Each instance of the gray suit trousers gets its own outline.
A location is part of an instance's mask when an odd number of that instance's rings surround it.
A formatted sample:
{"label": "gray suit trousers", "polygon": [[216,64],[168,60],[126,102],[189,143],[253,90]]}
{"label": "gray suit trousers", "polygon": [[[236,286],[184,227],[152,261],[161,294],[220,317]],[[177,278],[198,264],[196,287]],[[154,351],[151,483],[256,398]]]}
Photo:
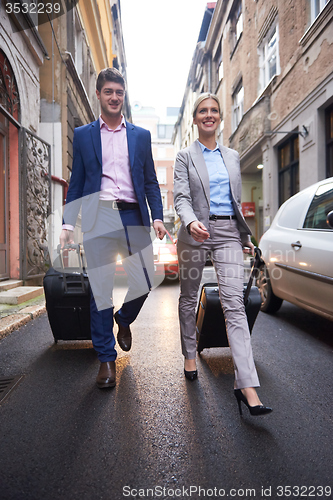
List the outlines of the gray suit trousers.
{"label": "gray suit trousers", "polygon": [[177,245],[180,270],[180,282],[179,315],[182,351],[185,358],[193,360],[196,356],[196,317],[197,297],[203,270],[208,254],[210,254],[216,271],[219,288],[219,294],[225,317],[227,333],[232,355],[235,373],[235,388],[256,387],[260,385],[253,358],[250,335],[244,306],[243,293],[244,270],[242,245],[236,220],[215,220],[210,222],[208,230],[211,236],[200,246],[192,246],[178,240]]}

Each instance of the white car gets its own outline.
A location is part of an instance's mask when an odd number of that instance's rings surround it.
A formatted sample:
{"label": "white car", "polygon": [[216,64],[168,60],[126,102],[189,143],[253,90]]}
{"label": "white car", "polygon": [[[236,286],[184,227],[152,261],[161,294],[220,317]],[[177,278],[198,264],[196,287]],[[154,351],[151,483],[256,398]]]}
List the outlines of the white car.
{"label": "white car", "polygon": [[333,176],[306,188],[289,199],[281,206],[274,219],[271,226],[264,234],[259,243],[264,264],[260,271],[257,282],[262,298],[261,311],[273,313],[277,311],[281,306],[283,299],[333,321],[333,213]]}

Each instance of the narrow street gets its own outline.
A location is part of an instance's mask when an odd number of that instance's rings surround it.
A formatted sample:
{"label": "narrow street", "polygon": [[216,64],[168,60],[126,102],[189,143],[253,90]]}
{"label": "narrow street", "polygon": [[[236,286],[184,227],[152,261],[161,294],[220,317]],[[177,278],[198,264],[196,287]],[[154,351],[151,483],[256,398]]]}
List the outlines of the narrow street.
{"label": "narrow street", "polygon": [[[119,352],[117,364],[117,385],[115,389],[101,391],[94,385],[99,363],[89,343],[54,343],[46,314],[0,341],[1,376],[24,375],[20,383],[0,405],[1,450],[0,467],[0,500],[119,500],[123,498],[199,498],[203,497],[266,498],[331,498],[332,494],[327,487],[333,487],[332,416],[332,323],[285,303],[275,317],[260,313],[253,331],[253,350],[262,386],[258,391],[263,403],[273,407],[273,414],[261,418],[251,417],[245,406],[243,418],[239,416],[236,400],[233,394],[233,369],[229,348],[204,350],[198,361],[199,380],[191,383],[184,378],[177,317],[178,282],[169,282],[160,286],[151,293],[132,329],[134,341],[130,353]],[[122,290],[117,288],[115,302],[120,301]]]}
{"label": "narrow street", "polygon": [[[237,281],[239,241],[246,247],[248,237],[262,251],[262,307],[272,311],[279,308],[282,296],[332,317],[333,297],[333,0],[72,0],[62,1],[6,0],[0,3],[0,500],[244,499],[305,500],[333,498],[333,322],[285,302],[274,316],[260,312],[252,332],[253,353],[261,385],[258,390],[260,401],[274,411],[261,417],[252,416],[244,404],[240,415],[234,391],[234,370],[230,347],[205,349],[197,357],[198,378],[192,382],[185,378],[178,319],[179,280],[165,281],[151,292],[132,328],[133,344],[129,353],[117,348],[116,387],[99,389],[95,381],[101,365],[90,341],[55,342],[45,308],[43,278],[54,267],[75,275],[50,289],[51,300],[65,291],[75,306],[64,305],[69,316],[55,308],[54,316],[73,330],[83,321],[89,332],[89,322],[74,283],[79,276],[78,252],[67,252],[66,244],[82,244],[97,308],[103,309],[111,294],[113,263],[119,276],[127,268],[134,293],[146,286],[152,259],[148,231],[151,225],[155,271],[182,272],[189,291],[209,251],[223,280],[232,312],[240,305],[228,282]],[[244,385],[253,385],[253,364],[243,326],[235,315],[229,330],[242,363],[237,363]],[[107,313],[98,315],[92,306],[93,330],[108,360],[112,342],[105,335]],[[137,315],[139,300],[133,302],[118,317],[119,326]],[[127,286],[120,279],[114,291],[115,313],[121,306]],[[212,267],[207,265],[202,282],[216,281]],[[251,257],[243,258],[249,275]],[[184,307],[183,322],[190,318]]]}

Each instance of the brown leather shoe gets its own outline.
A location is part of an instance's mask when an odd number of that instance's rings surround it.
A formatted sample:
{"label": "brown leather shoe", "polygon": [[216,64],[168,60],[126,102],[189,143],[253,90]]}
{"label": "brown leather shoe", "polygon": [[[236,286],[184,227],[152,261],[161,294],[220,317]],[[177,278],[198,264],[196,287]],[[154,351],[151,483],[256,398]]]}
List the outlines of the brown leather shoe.
{"label": "brown leather shoe", "polygon": [[118,343],[122,350],[127,352],[131,349],[132,341],[131,331],[129,326],[127,327],[124,326],[120,324],[118,320],[117,313],[114,316],[115,320],[118,325],[118,330],[117,339]]}
{"label": "brown leather shoe", "polygon": [[109,362],[101,362],[101,363],[98,375],[96,381],[98,387],[102,389],[102,388],[106,388],[113,387],[116,385],[116,376],[115,361],[111,361]]}

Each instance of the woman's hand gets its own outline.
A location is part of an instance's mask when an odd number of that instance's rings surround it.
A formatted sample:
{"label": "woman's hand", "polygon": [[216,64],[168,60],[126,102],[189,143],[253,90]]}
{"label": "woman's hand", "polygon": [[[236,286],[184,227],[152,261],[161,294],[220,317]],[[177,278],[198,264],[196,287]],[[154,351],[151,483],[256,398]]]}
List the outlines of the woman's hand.
{"label": "woman's hand", "polygon": [[255,248],[252,242],[249,239],[249,241],[243,244],[243,252],[247,254],[251,254],[253,257],[254,253],[254,248]]}
{"label": "woman's hand", "polygon": [[189,224],[189,228],[191,235],[195,241],[200,242],[204,242],[210,236],[209,233],[204,225],[200,221],[196,220],[197,221],[194,221]]}

